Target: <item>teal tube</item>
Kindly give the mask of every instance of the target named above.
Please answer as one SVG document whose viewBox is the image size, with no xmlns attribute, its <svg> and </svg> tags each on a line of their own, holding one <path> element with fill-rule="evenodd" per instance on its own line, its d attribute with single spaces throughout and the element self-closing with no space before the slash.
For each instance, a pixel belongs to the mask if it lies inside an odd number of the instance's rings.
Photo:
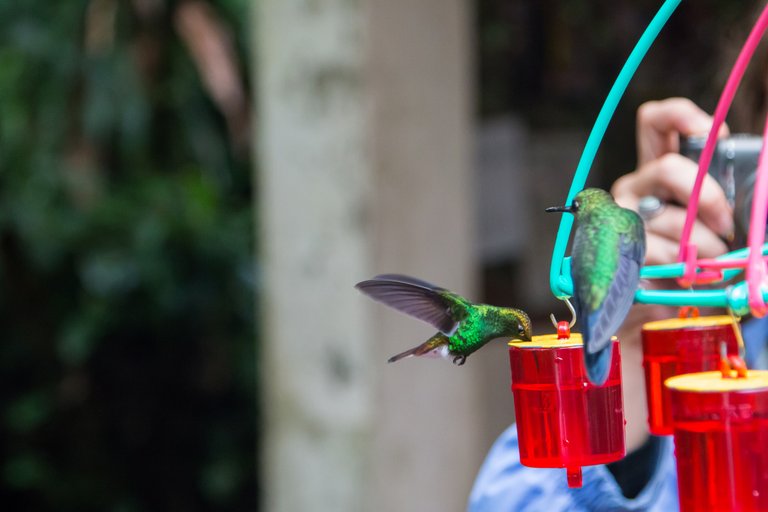
<svg viewBox="0 0 768 512">
<path fill-rule="evenodd" d="M 638 290 L 635 296 L 635 302 L 649 304 L 655 304 L 678 307 L 685 306 L 712 307 L 728 308 L 735 314 L 741 316 L 749 314 L 747 283 L 743 281 L 733 286 L 719 290 Z M 768 301 L 768 290 L 762 294 L 764 299 Z"/>
<path fill-rule="evenodd" d="M 717 260 L 730 260 L 737 259 L 746 258 L 749 252 L 749 248 L 745 247 L 728 253 L 724 255 L 718 257 Z M 762 246 L 762 255 L 768 255 L 768 242 Z"/>
<path fill-rule="evenodd" d="M 639 303 L 648 304 L 657 304 L 669 306 L 688 306 L 711 307 L 726 307 L 728 304 L 728 298 L 725 290 L 701 290 L 697 291 L 687 290 L 638 290 L 635 296 L 635 301 Z"/>
<path fill-rule="evenodd" d="M 648 266 L 641 268 L 640 277 L 642 279 L 671 279 L 680 277 L 683 275 L 685 267 L 683 263 L 677 263 L 673 264 Z"/>
<path fill-rule="evenodd" d="M 684 271 L 684 264 L 680 263 L 649 266 L 642 267 L 640 275 L 641 279 L 671 279 L 683 277 Z M 746 258 L 750 248 L 742 248 L 720 256 L 716 258 L 719 261 L 726 261 Z M 736 276 L 744 270 L 743 268 L 735 268 L 733 269 L 725 269 L 723 272 L 723 277 L 722 281 L 728 281 Z M 762 252 L 763 255 L 768 254 L 768 243 L 763 245 Z"/>
<path fill-rule="evenodd" d="M 635 72 L 666 22 L 682 0 L 666 0 L 648 26 L 622 68 L 599 113 L 580 158 L 565 205 L 570 205 L 577 193 L 583 189 L 598 149 L 617 106 Z M 560 223 L 553 251 L 550 272 L 550 289 L 557 298 L 565 298 L 572 294 L 573 285 L 570 276 L 561 275 L 563 262 L 573 223 L 573 216 L 564 213 Z"/>
</svg>

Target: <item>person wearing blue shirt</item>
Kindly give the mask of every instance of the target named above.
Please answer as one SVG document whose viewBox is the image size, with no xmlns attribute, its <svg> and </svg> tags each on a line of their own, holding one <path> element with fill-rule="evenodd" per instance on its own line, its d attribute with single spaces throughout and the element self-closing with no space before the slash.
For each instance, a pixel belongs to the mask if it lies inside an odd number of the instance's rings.
<svg viewBox="0 0 768 512">
<path fill-rule="evenodd" d="M 674 309 L 658 306 L 635 305 L 618 334 L 621 342 L 627 457 L 613 464 L 583 467 L 583 487 L 568 489 L 564 469 L 528 468 L 520 464 L 516 425 L 509 427 L 493 445 L 477 476 L 469 498 L 468 511 L 473 512 L 502 512 L 543 511 L 547 512 L 610 511 L 670 512 L 678 509 L 677 480 L 672 437 L 653 437 L 647 431 L 647 415 L 640 335 L 642 323 L 675 316 Z M 672 98 L 667 100 L 644 103 L 639 109 L 637 119 L 638 168 L 616 181 L 611 191 L 617 202 L 624 207 L 637 209 L 642 197 L 651 196 L 659 198 L 664 206 L 645 218 L 647 245 L 646 266 L 676 262 L 680 236 L 685 218 L 685 209 L 697 172 L 696 164 L 678 154 L 678 135 L 705 135 L 711 127 L 712 118 L 687 98 Z M 731 236 L 734 228 L 731 210 L 722 189 L 712 177 L 707 174 L 701 191 L 698 218 L 690 241 L 698 246 L 700 258 L 712 258 L 728 251 L 725 240 Z M 768 333 L 768 318 L 751 320 L 743 325 L 747 362 L 750 368 L 764 368 L 768 359 L 766 340 Z"/>
</svg>

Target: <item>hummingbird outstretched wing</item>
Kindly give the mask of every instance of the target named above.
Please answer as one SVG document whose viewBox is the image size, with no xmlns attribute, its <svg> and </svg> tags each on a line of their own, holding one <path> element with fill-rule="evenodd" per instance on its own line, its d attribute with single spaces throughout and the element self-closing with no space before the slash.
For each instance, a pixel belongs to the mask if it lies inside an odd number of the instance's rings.
<svg viewBox="0 0 768 512">
<path fill-rule="evenodd" d="M 402 312 L 431 324 L 440 331 L 449 336 L 455 332 L 459 324 L 466 316 L 470 303 L 461 297 L 445 289 L 412 277 L 396 274 L 383 274 L 355 285 L 359 290 L 374 299 Z"/>
<path fill-rule="evenodd" d="M 619 234 L 617 263 L 608 290 L 601 299 L 595 295 L 600 293 L 599 288 L 591 286 L 575 271 L 573 276 L 574 286 L 577 291 L 574 295 L 574 305 L 584 340 L 586 369 L 590 380 L 599 386 L 607 379 L 610 367 L 610 355 L 611 337 L 618 331 L 633 303 L 639 280 L 640 269 L 645 256 L 645 237 L 642 222 L 635 224 L 630 232 Z M 578 245 L 575 239 L 574 246 Z"/>
</svg>

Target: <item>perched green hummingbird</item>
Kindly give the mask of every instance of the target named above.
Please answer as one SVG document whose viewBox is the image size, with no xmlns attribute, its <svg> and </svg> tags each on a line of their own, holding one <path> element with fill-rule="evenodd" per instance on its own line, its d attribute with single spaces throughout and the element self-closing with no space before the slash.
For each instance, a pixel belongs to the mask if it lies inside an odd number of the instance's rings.
<svg viewBox="0 0 768 512">
<path fill-rule="evenodd" d="M 638 286 L 640 270 L 644 259 L 646 243 L 643 221 L 636 212 L 618 206 L 608 192 L 594 187 L 583 190 L 576 195 L 571 205 L 547 208 L 546 212 L 567 212 L 573 214 L 578 222 L 572 249 L 571 272 L 574 287 L 573 300 L 577 321 L 580 325 L 584 342 L 585 365 L 589 379 L 597 385 L 602 385 L 608 377 L 611 357 L 611 338 L 621 326 L 632 304 Z"/>
<path fill-rule="evenodd" d="M 456 365 L 463 365 L 467 357 L 493 339 L 503 337 L 512 337 L 526 341 L 531 340 L 531 322 L 527 314 L 519 309 L 472 303 L 459 295 L 421 280 L 402 275 L 386 274 L 358 283 L 355 287 L 372 298 L 402 312 L 427 322 L 440 331 L 420 345 L 390 358 L 388 362 L 392 363 L 411 356 L 439 357 L 449 359 Z"/>
</svg>

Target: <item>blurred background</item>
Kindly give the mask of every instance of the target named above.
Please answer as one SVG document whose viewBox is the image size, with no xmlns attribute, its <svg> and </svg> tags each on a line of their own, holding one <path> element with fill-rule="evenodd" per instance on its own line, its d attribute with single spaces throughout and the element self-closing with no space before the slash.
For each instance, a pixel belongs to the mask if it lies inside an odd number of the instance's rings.
<svg viewBox="0 0 768 512">
<path fill-rule="evenodd" d="M 386 357 L 426 340 L 432 328 L 372 304 L 353 289 L 353 283 L 381 272 L 414 274 L 480 301 L 526 308 L 540 333 L 548 331 L 547 314 L 568 315 L 548 291 L 549 258 L 559 218 L 543 215 L 544 207 L 563 203 L 587 133 L 614 78 L 660 1 L 500 0 L 72 0 L 65 2 L 0 0 L 0 460 L 0 499 L 4 510 L 47 511 L 462 511 L 474 476 L 493 439 L 514 420 L 504 343 L 487 347 L 460 369 L 441 362 L 410 360 L 388 367 Z M 641 66 L 614 118 L 588 184 L 605 187 L 634 167 L 634 113 L 642 101 L 686 95 L 711 112 L 734 53 L 759 2 L 707 1 L 682 4 Z"/>
</svg>

